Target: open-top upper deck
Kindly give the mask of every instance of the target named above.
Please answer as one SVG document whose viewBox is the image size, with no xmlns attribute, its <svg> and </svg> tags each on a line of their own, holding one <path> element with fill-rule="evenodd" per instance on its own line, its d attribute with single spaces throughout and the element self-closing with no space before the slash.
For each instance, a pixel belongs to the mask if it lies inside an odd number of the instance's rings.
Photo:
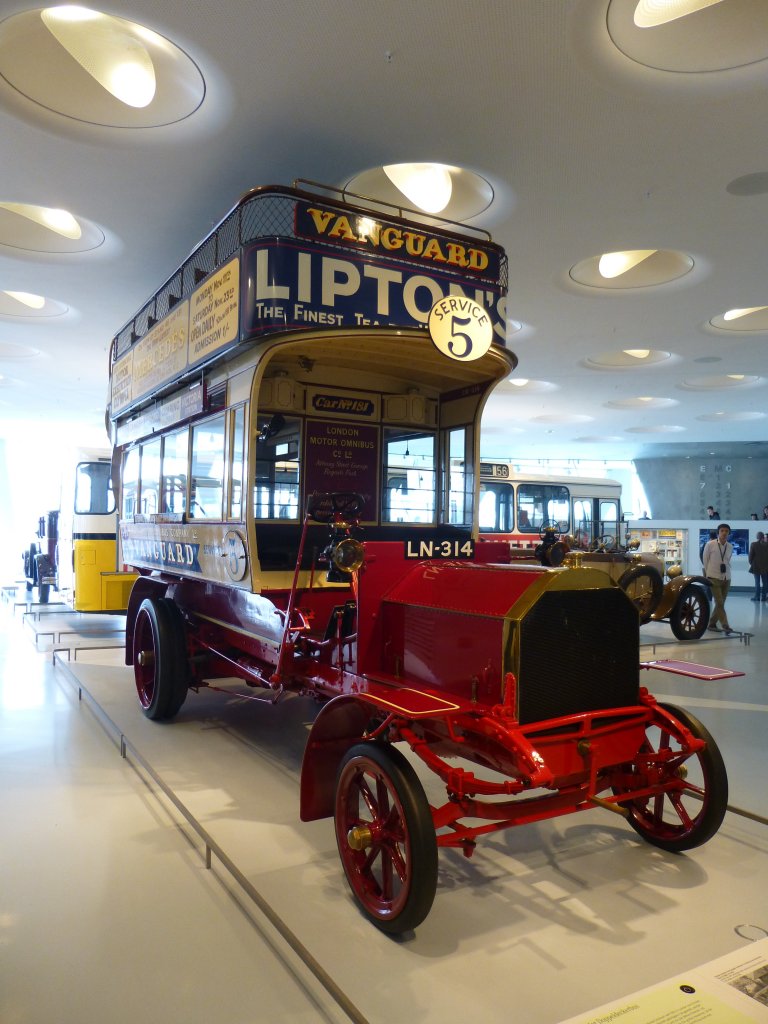
<svg viewBox="0 0 768 1024">
<path fill-rule="evenodd" d="M 415 219 L 418 215 L 354 195 L 354 203 L 337 190 L 304 182 L 304 187 L 263 186 L 247 193 L 113 338 L 110 371 L 110 418 L 116 422 L 161 395 L 196 377 L 205 367 L 252 343 L 282 333 L 322 327 L 355 329 L 382 326 L 425 329 L 433 303 L 446 296 L 467 296 L 484 307 L 492 320 L 494 344 L 505 345 L 507 264 L 505 252 L 484 232 L 431 218 Z"/>
</svg>

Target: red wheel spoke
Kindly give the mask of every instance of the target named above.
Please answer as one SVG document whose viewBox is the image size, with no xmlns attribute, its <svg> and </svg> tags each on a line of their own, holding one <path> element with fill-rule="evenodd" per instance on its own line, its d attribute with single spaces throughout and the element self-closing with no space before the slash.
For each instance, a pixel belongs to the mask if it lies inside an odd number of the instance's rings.
<svg viewBox="0 0 768 1024">
<path fill-rule="evenodd" d="M 684 805 L 680 793 L 669 793 L 670 803 L 674 808 L 681 822 L 687 830 L 692 828 L 694 822 L 688 813 Z"/>
<path fill-rule="evenodd" d="M 357 786 L 360 798 L 366 806 L 370 814 L 372 820 L 377 820 L 379 815 L 377 802 L 370 788 L 366 775 L 361 771 L 358 775 L 358 779 Z"/>
</svg>

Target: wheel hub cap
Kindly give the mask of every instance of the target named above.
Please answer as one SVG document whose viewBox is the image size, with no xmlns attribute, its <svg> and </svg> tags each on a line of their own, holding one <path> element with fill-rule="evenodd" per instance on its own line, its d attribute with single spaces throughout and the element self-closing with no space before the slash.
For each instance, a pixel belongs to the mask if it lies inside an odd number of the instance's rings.
<svg viewBox="0 0 768 1024">
<path fill-rule="evenodd" d="M 373 837 L 371 830 L 368 826 L 354 826 L 347 832 L 347 841 L 350 848 L 357 851 L 360 851 L 372 845 Z"/>
</svg>

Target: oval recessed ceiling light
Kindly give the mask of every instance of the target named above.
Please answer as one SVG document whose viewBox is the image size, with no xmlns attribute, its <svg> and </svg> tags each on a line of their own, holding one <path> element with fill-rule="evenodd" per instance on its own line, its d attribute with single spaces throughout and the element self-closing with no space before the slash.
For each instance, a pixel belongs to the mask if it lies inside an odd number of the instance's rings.
<svg viewBox="0 0 768 1024">
<path fill-rule="evenodd" d="M 729 194 L 737 196 L 749 196 L 762 195 L 768 193 L 768 172 L 755 172 L 737 177 L 728 183 L 726 190 Z"/>
<path fill-rule="evenodd" d="M 513 377 L 507 378 L 507 383 L 513 385 L 518 389 L 530 393 L 538 393 L 557 390 L 557 385 L 547 381 L 524 378 Z"/>
<path fill-rule="evenodd" d="M 5 290 L 0 292 L 0 316 L 33 318 L 61 316 L 68 312 L 68 307 L 63 304 L 36 294 L 20 291 Z"/>
<path fill-rule="evenodd" d="M 607 29 L 612 43 L 625 57 L 647 68 L 680 74 L 710 73 L 745 67 L 763 60 L 768 56 L 768 5 L 762 0 L 730 0 L 726 3 L 709 0 L 641 0 L 640 4 L 625 0 L 611 0 L 606 15 Z"/>
<path fill-rule="evenodd" d="M 82 237 L 82 227 L 74 216 L 66 210 L 51 208 L 29 204 L 11 203 L 0 203 L 3 208 L 26 218 L 68 239 L 77 240 Z"/>
<path fill-rule="evenodd" d="M 722 1 L 720 0 L 638 0 L 633 19 L 635 24 L 641 28 L 656 27 L 693 13 L 700 11 Z"/>
<path fill-rule="evenodd" d="M 685 428 L 679 425 L 658 424 L 660 425 L 636 426 L 626 428 L 626 432 L 630 433 L 645 434 L 666 434 L 684 432 Z"/>
<path fill-rule="evenodd" d="M 536 416 L 531 418 L 531 422 L 555 424 L 577 424 L 591 422 L 593 417 L 583 414 L 547 414 Z"/>
<path fill-rule="evenodd" d="M 5 290 L 4 294 L 25 306 L 32 309 L 41 309 L 45 304 L 45 298 L 42 296 L 26 292 Z"/>
<path fill-rule="evenodd" d="M 494 190 L 490 183 L 478 173 L 460 167 L 423 163 L 392 164 L 371 168 L 357 174 L 346 183 L 345 189 L 351 193 L 375 199 L 395 207 L 415 207 L 425 213 L 456 222 L 468 221 L 488 211 L 494 199 Z"/>
<path fill-rule="evenodd" d="M 438 214 L 445 210 L 451 198 L 452 190 L 452 173 L 459 169 L 440 164 L 418 163 L 383 165 L 383 170 L 389 179 L 406 198 L 419 209 L 427 213 Z"/>
<path fill-rule="evenodd" d="M 669 408 L 680 403 L 676 400 L 672 399 L 647 396 L 640 396 L 632 398 L 605 402 L 604 406 L 608 408 L 623 409 L 638 409 L 643 408 L 652 409 Z"/>
<path fill-rule="evenodd" d="M 143 41 L 150 41 L 145 29 L 123 19 L 74 5 L 64 5 L 59 7 L 50 7 L 40 11 L 43 24 L 81 67 L 118 100 L 132 107 L 146 107 L 155 98 L 156 82 L 153 61 Z"/>
<path fill-rule="evenodd" d="M 621 370 L 664 363 L 672 358 L 672 353 L 660 350 L 640 349 L 628 349 L 623 351 L 613 352 L 607 352 L 588 357 L 582 363 L 589 368 L 603 370 Z"/>
<path fill-rule="evenodd" d="M 695 260 L 689 255 L 680 251 L 643 249 L 613 252 L 587 258 L 572 266 L 568 274 L 574 282 L 592 288 L 609 289 L 632 289 L 659 286 L 683 277 L 693 269 Z"/>
<path fill-rule="evenodd" d="M 753 313 L 768 309 L 766 306 L 757 306 L 759 307 L 754 307 L 728 310 L 723 316 L 724 321 L 729 321 L 736 320 Z"/>
<path fill-rule="evenodd" d="M 4 342 L 0 341 L 0 359 L 7 361 L 23 361 L 41 356 L 40 351 L 29 346 L 10 342 Z"/>
<path fill-rule="evenodd" d="M 714 390 L 728 390 L 739 387 L 752 387 L 765 383 L 764 378 L 756 375 L 734 374 L 728 374 L 708 377 L 691 378 L 681 381 L 677 386 L 682 389 L 703 391 Z"/>
<path fill-rule="evenodd" d="M 758 333 L 768 331 L 768 306 L 751 307 L 731 309 L 721 315 L 714 317 L 709 321 L 710 325 L 720 330 L 736 333 Z"/>
<path fill-rule="evenodd" d="M 180 121 L 194 112 L 204 100 L 205 84 L 198 67 L 178 46 L 142 25 L 88 8 L 66 5 L 20 12 L 0 23 L 0 75 L 18 93 L 42 108 L 86 123 L 113 127 L 155 127 Z"/>
<path fill-rule="evenodd" d="M 591 435 L 578 437 L 573 439 L 575 443 L 595 444 L 608 443 L 618 443 L 624 441 L 624 438 L 617 436 L 613 436 L 607 435 L 603 436 L 599 435 Z"/>
<path fill-rule="evenodd" d="M 697 416 L 696 419 L 705 422 L 746 422 L 759 420 L 766 418 L 766 414 L 758 411 L 727 412 L 723 411 L 704 414 Z"/>
<path fill-rule="evenodd" d="M 105 237 L 103 232 L 95 225 L 81 218 L 76 218 L 69 211 L 38 205 L 0 201 L 0 245 L 37 252 L 54 253 L 80 252 L 96 248 L 103 244 Z"/>
<path fill-rule="evenodd" d="M 600 258 L 598 264 L 598 271 L 602 277 L 612 279 L 620 276 L 626 273 L 654 254 L 658 250 L 630 250 L 603 254 Z"/>
</svg>

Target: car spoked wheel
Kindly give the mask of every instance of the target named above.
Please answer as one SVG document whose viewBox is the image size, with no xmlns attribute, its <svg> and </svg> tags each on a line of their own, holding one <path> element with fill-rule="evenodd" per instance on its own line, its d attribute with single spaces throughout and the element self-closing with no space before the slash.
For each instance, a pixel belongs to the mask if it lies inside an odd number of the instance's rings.
<svg viewBox="0 0 768 1024">
<path fill-rule="evenodd" d="M 361 909 L 376 926 L 388 933 L 397 933 L 413 929 L 425 919 L 433 903 L 437 884 L 437 843 L 431 812 L 421 785 L 412 767 L 397 749 L 373 743 L 361 743 L 352 747 L 343 758 L 337 775 L 335 809 L 335 823 L 337 844 L 348 883 Z"/>
<path fill-rule="evenodd" d="M 668 851 L 679 852 L 701 845 L 717 833 L 727 808 L 728 786 L 726 770 L 719 749 L 702 723 L 681 708 L 662 704 L 663 708 L 688 729 L 695 739 L 704 739 L 706 746 L 700 751 L 690 753 L 680 727 L 663 719 L 649 723 L 644 742 L 633 764 L 627 767 L 624 784 L 613 788 L 615 793 L 652 789 L 652 794 L 620 803 L 628 812 L 628 823 L 649 843 Z"/>
<path fill-rule="evenodd" d="M 663 594 L 663 581 L 659 573 L 654 567 L 642 564 L 631 566 L 618 581 L 620 587 L 627 593 L 638 611 L 641 624 L 647 623 L 658 606 Z"/>
<path fill-rule="evenodd" d="M 675 637 L 682 641 L 699 639 L 708 627 L 710 616 L 710 605 L 706 594 L 702 587 L 690 586 L 684 590 L 670 613 L 670 624 Z"/>
</svg>

